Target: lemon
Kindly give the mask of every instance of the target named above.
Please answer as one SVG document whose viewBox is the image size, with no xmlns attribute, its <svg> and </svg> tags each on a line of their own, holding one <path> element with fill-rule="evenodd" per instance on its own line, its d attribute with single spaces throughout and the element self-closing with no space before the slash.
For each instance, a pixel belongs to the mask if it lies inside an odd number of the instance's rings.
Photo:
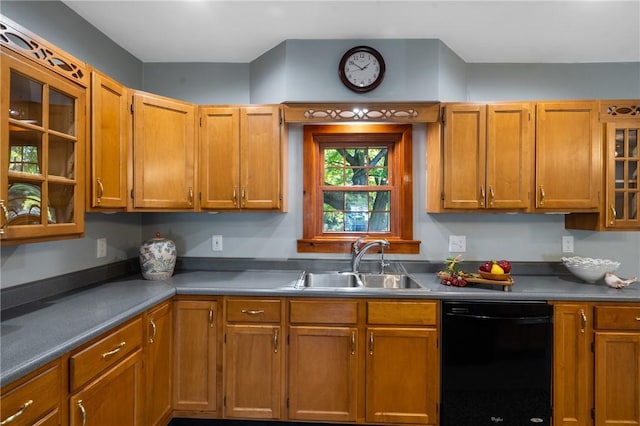
<svg viewBox="0 0 640 426">
<path fill-rule="evenodd" d="M 491 271 L 489 271 L 493 274 L 504 274 L 504 271 L 502 267 L 501 267 L 496 263 L 494 263 L 491 268 Z"/>
</svg>

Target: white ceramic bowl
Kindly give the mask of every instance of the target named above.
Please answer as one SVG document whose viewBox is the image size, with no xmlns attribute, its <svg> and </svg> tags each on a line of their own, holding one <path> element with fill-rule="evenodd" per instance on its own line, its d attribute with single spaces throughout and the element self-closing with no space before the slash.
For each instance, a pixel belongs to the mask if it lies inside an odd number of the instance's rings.
<svg viewBox="0 0 640 426">
<path fill-rule="evenodd" d="M 594 283 L 597 281 L 602 279 L 607 272 L 613 273 L 620 266 L 620 262 L 604 259 L 573 256 L 571 257 L 562 257 L 561 259 L 566 268 L 577 277 L 589 283 Z"/>
</svg>

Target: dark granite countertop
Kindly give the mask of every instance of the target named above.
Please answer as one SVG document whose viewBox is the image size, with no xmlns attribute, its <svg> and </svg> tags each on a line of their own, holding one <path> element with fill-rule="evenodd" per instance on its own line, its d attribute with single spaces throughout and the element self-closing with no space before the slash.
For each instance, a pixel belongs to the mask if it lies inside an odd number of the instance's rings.
<svg viewBox="0 0 640 426">
<path fill-rule="evenodd" d="M 90 287 L 27 305 L 21 309 L 13 309 L 10 315 L 4 315 L 0 324 L 1 337 L 0 356 L 0 384 L 4 386 L 14 381 L 176 294 L 191 295 L 228 295 L 300 297 L 360 297 L 492 300 L 568 300 L 618 302 L 640 302 L 640 285 L 633 285 L 622 290 L 609 289 L 603 283 L 585 284 L 570 276 L 538 275 L 514 276 L 515 283 L 509 292 L 503 291 L 501 286 L 476 285 L 460 288 L 443 286 L 433 273 L 415 273 L 411 275 L 423 285 L 424 289 L 330 289 L 296 288 L 295 284 L 304 271 L 300 270 L 269 271 L 264 269 L 239 271 L 195 271 L 179 273 L 164 281 L 147 281 L 136 276 Z"/>
</svg>

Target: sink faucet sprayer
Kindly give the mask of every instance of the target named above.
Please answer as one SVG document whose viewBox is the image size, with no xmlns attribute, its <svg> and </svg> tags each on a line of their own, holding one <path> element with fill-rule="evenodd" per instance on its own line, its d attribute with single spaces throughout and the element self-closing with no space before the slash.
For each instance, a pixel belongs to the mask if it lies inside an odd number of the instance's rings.
<svg viewBox="0 0 640 426">
<path fill-rule="evenodd" d="M 369 241 L 361 247 L 359 246 L 365 241 L 365 237 L 361 237 L 353 243 L 353 251 L 351 263 L 352 268 L 352 272 L 358 273 L 359 266 L 362 259 L 367 250 L 375 246 L 380 246 L 381 258 L 381 273 L 384 274 L 384 270 L 387 265 L 384 261 L 384 247 L 390 247 L 390 243 L 386 239 L 382 239 Z"/>
</svg>

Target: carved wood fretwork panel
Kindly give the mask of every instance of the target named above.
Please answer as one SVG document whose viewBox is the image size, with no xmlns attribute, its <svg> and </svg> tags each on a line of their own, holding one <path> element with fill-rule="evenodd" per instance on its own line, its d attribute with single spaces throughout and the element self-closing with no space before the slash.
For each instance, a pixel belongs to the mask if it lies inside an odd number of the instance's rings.
<svg viewBox="0 0 640 426">
<path fill-rule="evenodd" d="M 601 117 L 636 118 L 640 118 L 640 100 L 622 100 L 618 101 L 601 101 L 601 106 L 600 111 Z"/>
<path fill-rule="evenodd" d="M 77 59 L 51 44 L 41 39 L 0 14 L 0 44 L 32 60 L 85 87 L 89 86 L 89 74 L 85 63 Z"/>
<path fill-rule="evenodd" d="M 405 123 L 425 123 L 438 121 L 439 115 L 439 103 L 435 102 L 395 103 L 391 102 L 372 102 L 364 103 L 284 103 L 285 122 L 290 123 L 294 122 L 311 123 L 315 122 L 324 123 L 347 122 L 382 122 Z"/>
</svg>

